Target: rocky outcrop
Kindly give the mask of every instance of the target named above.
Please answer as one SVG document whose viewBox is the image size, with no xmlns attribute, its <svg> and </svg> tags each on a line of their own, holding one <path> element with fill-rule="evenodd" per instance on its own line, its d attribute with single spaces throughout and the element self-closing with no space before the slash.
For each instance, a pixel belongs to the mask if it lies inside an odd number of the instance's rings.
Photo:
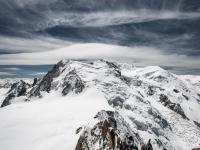
<svg viewBox="0 0 200 150">
<path fill-rule="evenodd" d="M 148 109 L 148 114 L 152 115 L 154 119 L 154 121 L 160 125 L 160 127 L 164 129 L 168 127 L 171 128 L 169 124 L 166 119 L 165 119 L 160 115 L 162 114 L 160 114 L 151 108 Z"/>
<path fill-rule="evenodd" d="M 12 85 L 12 83 L 11 83 L 7 81 L 8 82 L 2 83 L 0 83 L 0 89 L 3 88 L 10 88 Z"/>
<path fill-rule="evenodd" d="M 38 78 L 34 78 L 33 81 L 32 87 L 33 87 L 38 83 L 39 79 Z"/>
<path fill-rule="evenodd" d="M 83 81 L 81 79 L 76 72 L 75 68 L 74 70 L 70 71 L 66 76 L 64 79 L 64 81 L 62 93 L 63 95 L 67 95 L 70 91 L 74 91 L 75 93 L 76 94 L 81 93 L 85 87 L 85 85 Z"/>
<path fill-rule="evenodd" d="M 76 72 L 76 70 L 74 69 L 68 72 L 63 79 L 62 79 L 58 82 L 54 82 L 54 78 L 58 77 L 59 76 L 64 72 L 68 62 L 70 61 L 65 62 L 61 61 L 55 65 L 54 66 L 52 70 L 46 74 L 43 78 L 37 85 L 38 86 L 33 87 L 29 94 L 29 97 L 42 97 L 41 92 L 46 91 L 44 92 L 49 92 L 52 90 L 57 90 L 58 88 L 62 88 L 62 93 L 64 96 L 68 94 L 70 91 L 74 91 L 75 94 L 82 92 L 85 87 L 85 85 L 84 83 Z"/>
<path fill-rule="evenodd" d="M 151 144 L 151 140 L 149 139 L 148 143 L 146 145 L 142 145 L 141 150 L 153 150 L 153 148 Z"/>
<path fill-rule="evenodd" d="M 170 101 L 166 95 L 162 94 L 161 94 L 159 98 L 161 103 L 166 107 L 167 107 L 180 115 L 185 119 L 188 119 L 180 105 L 181 104 L 174 103 Z"/>
<path fill-rule="evenodd" d="M 138 150 L 140 146 L 141 144 L 142 146 L 142 141 L 138 134 L 133 132 L 130 128 L 129 126 L 124 120 L 117 112 L 107 111 L 101 111 L 94 117 L 98 120 L 94 127 L 90 128 L 84 128 L 81 134 L 75 149 L 78 150 L 86 150 L 107 149 L 116 150 L 114 149 L 125 150 Z"/>
<path fill-rule="evenodd" d="M 3 107 L 9 105 L 10 105 L 12 99 L 16 97 L 25 96 L 27 93 L 27 89 L 31 87 L 31 85 L 27 83 L 22 80 L 20 80 L 20 81 L 13 84 L 8 92 L 6 97 L 1 105 L 1 107 Z"/>
<path fill-rule="evenodd" d="M 151 86 L 148 86 L 148 89 L 147 94 L 150 96 L 154 95 L 155 91 L 155 87 Z"/>
<path fill-rule="evenodd" d="M 196 121 L 194 121 L 194 124 L 198 127 L 200 128 L 200 123 L 199 123 Z"/>
<path fill-rule="evenodd" d="M 41 97 L 41 91 L 44 91 L 49 92 L 51 89 L 51 84 L 53 80 L 53 78 L 57 77 L 59 76 L 61 72 L 60 73 L 60 68 L 64 66 L 65 64 L 64 65 L 63 61 L 58 62 L 56 65 L 54 65 L 52 70 L 47 73 L 40 82 L 39 84 L 38 82 L 38 86 L 34 87 L 31 91 L 30 90 L 29 97 Z"/>
</svg>

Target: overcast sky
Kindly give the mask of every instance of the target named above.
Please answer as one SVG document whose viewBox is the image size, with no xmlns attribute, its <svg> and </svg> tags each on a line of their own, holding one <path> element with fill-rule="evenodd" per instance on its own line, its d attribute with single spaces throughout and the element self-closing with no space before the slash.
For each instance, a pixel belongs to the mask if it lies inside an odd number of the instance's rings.
<svg viewBox="0 0 200 150">
<path fill-rule="evenodd" d="M 188 70 L 193 70 L 191 73 L 200 74 L 200 16 L 199 9 L 200 4 L 193 0 L 189 4 L 178 0 L 174 1 L 173 8 L 170 3 L 167 3 L 163 0 L 156 4 L 152 0 L 151 4 L 145 1 L 141 4 L 133 3 L 129 0 L 124 1 L 119 8 L 115 1 L 95 1 L 86 0 L 84 4 L 80 1 L 51 0 L 47 2 L 32 0 L 27 1 L 23 0 L 0 0 L 0 65 L 44 65 L 53 64 L 61 59 L 70 58 L 76 59 L 85 58 L 97 58 L 116 59 L 134 63 L 136 65 L 141 66 L 154 65 L 171 67 L 172 68 L 185 68 L 185 72 L 190 73 Z M 0 74 L 11 74 L 8 70 Z M 184 69 L 180 73 L 184 73 Z"/>
</svg>

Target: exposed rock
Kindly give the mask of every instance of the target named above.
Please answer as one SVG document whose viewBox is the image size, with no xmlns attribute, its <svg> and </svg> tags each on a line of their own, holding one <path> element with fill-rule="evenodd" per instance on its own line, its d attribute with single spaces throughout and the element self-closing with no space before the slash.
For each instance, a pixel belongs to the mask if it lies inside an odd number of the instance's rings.
<svg viewBox="0 0 200 150">
<path fill-rule="evenodd" d="M 63 80 L 64 81 L 58 82 L 60 83 L 53 82 L 53 79 L 57 77 L 65 70 L 65 66 L 68 65 L 69 61 L 65 62 L 61 61 L 55 65 L 54 66 L 52 70 L 46 74 L 43 78 L 37 85 L 38 86 L 33 87 L 31 91 L 29 93 L 29 97 L 42 97 L 41 93 L 42 91 L 49 92 L 53 89 L 57 90 L 57 85 L 58 83 L 60 86 L 58 88 L 63 88 L 62 90 L 62 94 L 65 95 L 67 95 L 70 91 L 74 91 L 76 94 L 82 92 L 82 91 L 85 87 L 85 85 L 81 79 L 76 72 L 76 70 L 75 69 L 71 71 L 67 74 Z"/>
<path fill-rule="evenodd" d="M 151 96 L 154 95 L 155 91 L 154 87 L 152 86 L 148 86 L 148 89 L 147 94 Z"/>
<path fill-rule="evenodd" d="M 189 100 L 188 96 L 187 96 L 183 94 L 181 95 L 187 100 Z"/>
<path fill-rule="evenodd" d="M 76 134 L 78 134 L 82 129 L 82 127 L 80 127 L 76 130 Z"/>
<path fill-rule="evenodd" d="M 111 68 L 113 68 L 115 76 L 120 77 L 121 77 L 121 73 L 120 69 L 118 65 L 112 62 L 106 61 L 105 61 L 107 65 Z"/>
<path fill-rule="evenodd" d="M 159 139 L 155 139 L 155 140 L 159 147 L 163 146 L 163 144 Z M 164 150 L 164 149 L 163 148 L 163 150 Z"/>
<path fill-rule="evenodd" d="M 10 94 L 6 97 L 1 105 L 1 107 L 4 107 L 11 104 L 11 102 L 10 102 L 15 96 L 15 95 L 11 93 L 12 94 Z"/>
<path fill-rule="evenodd" d="M 162 94 L 160 96 L 160 100 L 162 104 L 175 112 L 176 112 L 181 115 L 184 119 L 188 119 L 180 105 L 181 104 L 173 103 L 171 102 L 166 95 Z"/>
<path fill-rule="evenodd" d="M 133 120 L 134 124 L 136 125 L 138 130 L 147 131 L 148 130 L 148 126 L 144 123 L 136 120 Z"/>
<path fill-rule="evenodd" d="M 150 138 L 147 144 L 142 146 L 141 150 L 153 150 L 153 148 L 151 144 L 151 141 Z"/>
<path fill-rule="evenodd" d="M 122 75 L 122 76 L 119 78 L 127 84 L 130 85 L 130 84 L 132 80 L 131 78 L 127 77 Z"/>
<path fill-rule="evenodd" d="M 174 89 L 172 90 L 176 93 L 178 93 L 180 92 L 176 89 Z"/>
<path fill-rule="evenodd" d="M 155 135 L 156 133 L 156 136 L 159 136 L 160 135 L 159 128 L 153 127 L 150 129 L 152 130 Z"/>
<path fill-rule="evenodd" d="M 196 121 L 194 121 L 195 125 L 199 127 L 200 129 L 200 123 L 199 123 Z"/>
<path fill-rule="evenodd" d="M 64 88 L 62 92 L 63 95 L 67 95 L 70 91 L 73 91 L 77 94 L 82 92 L 85 87 L 85 84 L 84 83 L 78 75 L 77 76 L 76 70 L 73 70 L 69 72 L 66 76 L 64 80 L 63 88 L 64 86 Z"/>
<path fill-rule="evenodd" d="M 148 111 L 148 113 L 154 117 L 154 121 L 159 124 L 162 128 L 165 128 L 169 127 L 170 129 L 170 126 L 166 119 L 162 118 L 163 117 L 159 114 L 158 113 L 158 112 L 153 111 L 151 107 Z"/>
<path fill-rule="evenodd" d="M 38 81 L 37 77 L 36 79 L 35 77 L 33 81 L 32 87 L 36 85 Z"/>
<path fill-rule="evenodd" d="M 85 128 L 80 137 L 76 146 L 76 150 L 84 150 L 107 149 L 116 150 L 114 149 L 125 150 L 138 150 L 138 146 L 140 145 L 142 141 L 138 135 L 131 130 L 125 121 L 123 121 L 123 117 L 122 119 L 117 112 L 105 111 L 101 111 L 94 117 L 99 120 L 97 124 L 92 128 L 91 129 Z"/>
<path fill-rule="evenodd" d="M 123 104 L 125 100 L 123 97 L 117 96 L 112 98 L 107 102 L 110 102 L 108 103 L 114 107 L 118 107 L 122 108 Z"/>
<path fill-rule="evenodd" d="M 20 81 L 13 84 L 7 94 L 8 94 L 1 105 L 1 107 L 3 107 L 11 104 L 11 100 L 16 97 L 25 96 L 27 93 L 27 89 L 31 87 L 31 85 L 27 83 L 22 80 L 20 80 Z"/>
<path fill-rule="evenodd" d="M 60 67 L 63 67 L 65 64 L 64 65 L 63 61 L 58 62 L 56 65 L 54 65 L 53 69 L 46 74 L 37 86 L 30 91 L 29 96 L 30 97 L 41 97 L 41 91 L 44 91 L 49 92 L 51 89 L 51 84 L 53 80 L 53 78 L 54 78 L 60 75 Z"/>
</svg>

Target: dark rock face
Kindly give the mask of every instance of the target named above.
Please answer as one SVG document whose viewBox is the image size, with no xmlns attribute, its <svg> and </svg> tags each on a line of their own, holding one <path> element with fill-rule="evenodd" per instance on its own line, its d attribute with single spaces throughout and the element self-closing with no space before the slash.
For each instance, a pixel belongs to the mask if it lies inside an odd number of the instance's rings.
<svg viewBox="0 0 200 150">
<path fill-rule="evenodd" d="M 176 93 L 178 93 L 180 92 L 176 89 L 172 90 Z"/>
<path fill-rule="evenodd" d="M 162 128 L 166 128 L 169 127 L 170 129 L 170 126 L 166 119 L 162 118 L 162 116 L 156 112 L 152 110 L 152 109 L 151 107 L 148 111 L 148 113 L 154 117 L 154 121 L 159 124 Z"/>
<path fill-rule="evenodd" d="M 136 124 L 138 130 L 147 131 L 148 130 L 148 126 L 142 122 L 135 120 L 132 121 Z"/>
<path fill-rule="evenodd" d="M 16 96 L 13 94 L 9 94 L 4 100 L 2 104 L 1 103 L 1 107 L 4 107 L 11 104 L 11 102 L 10 101 Z"/>
<path fill-rule="evenodd" d="M 110 67 L 108 68 L 113 68 L 115 76 L 117 77 L 121 77 L 121 73 L 120 69 L 118 65 L 112 62 L 106 61 L 104 62 Z M 104 61 L 103 59 L 102 61 Z"/>
<path fill-rule="evenodd" d="M 35 77 L 33 81 L 32 87 L 36 85 L 38 81 L 37 77 L 36 79 Z"/>
<path fill-rule="evenodd" d="M 62 92 L 63 95 L 67 95 L 70 91 L 73 91 L 77 94 L 82 92 L 85 87 L 85 85 L 80 77 L 77 75 L 76 70 L 73 70 L 69 72 L 66 76 L 64 80 L 63 88 L 64 86 L 64 88 Z"/>
<path fill-rule="evenodd" d="M 200 123 L 199 123 L 195 121 L 194 120 L 194 124 L 200 128 Z"/>
<path fill-rule="evenodd" d="M 114 107 L 118 107 L 122 108 L 123 104 L 125 100 L 123 97 L 117 96 L 115 97 L 114 97 L 108 101 L 110 105 L 112 105 Z"/>
<path fill-rule="evenodd" d="M 25 96 L 27 93 L 27 89 L 31 87 L 31 85 L 21 80 L 20 81 L 13 84 L 8 92 L 8 95 L 4 100 L 1 106 L 2 107 L 6 106 L 11 104 L 11 100 L 16 97 Z"/>
<path fill-rule="evenodd" d="M 149 140 L 147 144 L 142 146 L 141 150 L 153 150 L 153 148 L 151 144 L 151 140 Z"/>
<path fill-rule="evenodd" d="M 42 91 L 49 92 L 53 89 L 55 89 L 57 88 L 55 83 L 53 83 L 53 79 L 57 77 L 65 70 L 64 66 L 68 64 L 60 60 L 60 62 L 55 65 L 51 71 L 47 73 L 44 77 L 37 85 L 38 86 L 33 87 L 29 94 L 29 97 L 42 97 L 41 93 Z M 62 93 L 63 95 L 67 95 L 68 93 L 72 91 L 76 93 L 77 94 L 82 92 L 85 87 L 85 85 L 83 81 L 81 79 L 76 72 L 76 70 L 74 69 L 67 74 L 63 80 L 63 84 L 61 81 L 60 84 L 59 88 L 63 88 Z"/>
<path fill-rule="evenodd" d="M 39 92 L 44 91 L 49 92 L 51 89 L 51 84 L 53 80 L 53 78 L 58 77 L 60 74 L 60 67 L 64 66 L 65 64 L 61 61 L 59 62 L 55 65 L 54 65 L 53 69 L 46 74 L 38 85 L 38 86 L 32 89 L 29 94 L 29 97 L 41 97 L 41 93 Z"/>
<path fill-rule="evenodd" d="M 129 127 L 125 121 L 123 121 L 123 117 L 122 119 L 117 112 L 105 111 L 101 111 L 94 117 L 100 121 L 91 129 L 84 129 L 79 139 L 75 149 L 78 150 L 86 150 L 95 149 L 95 145 L 99 144 L 99 149 L 108 149 L 115 150 L 113 149 L 126 150 L 138 150 L 138 145 L 141 145 L 140 141 L 142 141 L 138 134 L 134 133 Z"/>
<path fill-rule="evenodd" d="M 188 96 L 187 96 L 183 94 L 181 95 L 187 100 L 189 100 Z"/>
<path fill-rule="evenodd" d="M 155 91 L 155 88 L 152 86 L 148 86 L 148 90 L 147 94 L 151 96 L 154 95 Z"/>
<path fill-rule="evenodd" d="M 121 75 L 120 79 L 126 83 L 126 84 L 130 85 L 130 84 L 132 81 L 132 79 L 126 76 Z"/>
<path fill-rule="evenodd" d="M 177 113 L 181 115 L 184 119 L 188 119 L 180 105 L 181 104 L 173 103 L 171 102 L 166 95 L 162 94 L 161 93 L 159 100 L 160 98 L 160 102 L 165 106 Z"/>
</svg>

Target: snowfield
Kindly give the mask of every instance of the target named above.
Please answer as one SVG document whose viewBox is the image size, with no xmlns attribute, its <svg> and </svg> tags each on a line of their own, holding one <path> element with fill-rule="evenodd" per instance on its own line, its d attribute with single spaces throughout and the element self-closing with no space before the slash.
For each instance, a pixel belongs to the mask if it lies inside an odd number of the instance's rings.
<svg viewBox="0 0 200 150">
<path fill-rule="evenodd" d="M 8 88 L 0 88 L 0 103 L 2 104 L 3 101 L 6 95 L 6 92 L 10 89 Z"/>
<path fill-rule="evenodd" d="M 190 150 L 200 147 L 200 91 L 199 87 L 200 79 L 198 76 L 181 76 L 173 74 L 157 66 L 153 66 L 138 68 L 130 64 L 123 64 L 115 63 L 103 60 L 63 60 L 58 63 L 40 80 L 33 84 L 20 81 L 13 85 L 10 90 L 0 89 L 1 93 L 2 108 L 0 108 L 0 132 L 0 147 L 4 150 L 56 150 L 77 150 L 81 149 L 97 150 L 101 148 L 114 150 L 127 148 L 132 149 L 140 149 L 145 147 L 148 150 Z"/>
<path fill-rule="evenodd" d="M 0 132 L 1 130 L 0 139 L 0 146 L 2 150 L 21 150 L 25 149 L 30 150 L 67 150 L 74 149 L 79 138 L 76 134 L 77 128 L 83 125 L 87 125 L 90 120 L 95 116 L 98 111 L 104 109 L 108 110 L 112 110 L 105 99 L 102 94 L 95 89 L 89 89 L 80 95 L 76 96 L 71 95 L 64 97 L 53 91 L 51 94 L 44 96 L 44 98 L 27 103 L 20 103 L 14 104 L 4 108 L 0 109 Z"/>
</svg>

